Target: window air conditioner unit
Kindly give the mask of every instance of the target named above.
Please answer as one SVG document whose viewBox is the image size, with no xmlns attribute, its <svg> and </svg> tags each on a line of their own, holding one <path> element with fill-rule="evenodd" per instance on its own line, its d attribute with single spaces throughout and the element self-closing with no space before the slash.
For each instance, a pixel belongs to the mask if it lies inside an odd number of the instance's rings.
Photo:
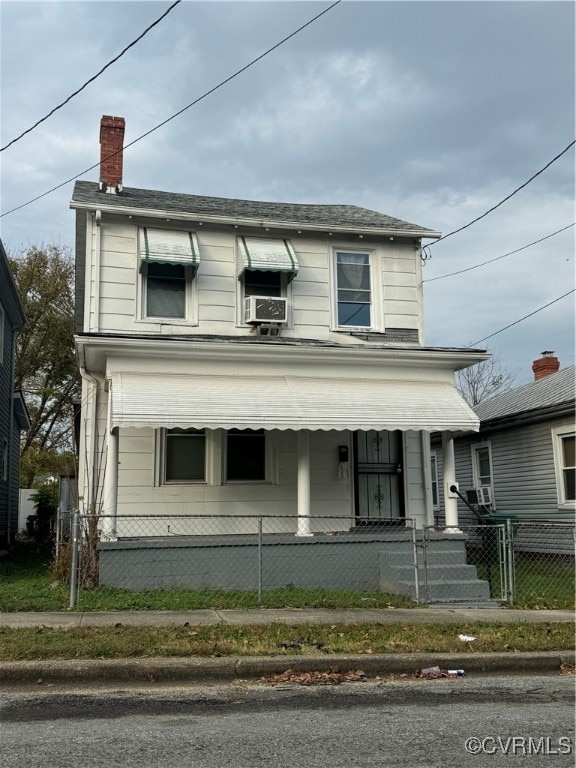
<svg viewBox="0 0 576 768">
<path fill-rule="evenodd" d="M 478 504 L 484 506 L 491 506 L 493 502 L 492 498 L 492 494 L 491 487 L 487 486 L 483 486 L 476 489 L 477 496 L 478 500 Z"/>
<path fill-rule="evenodd" d="M 287 302 L 286 298 L 280 297 L 272 297 L 250 296 L 245 298 L 244 311 L 244 321 L 247 323 L 286 323 L 287 319 Z"/>
</svg>

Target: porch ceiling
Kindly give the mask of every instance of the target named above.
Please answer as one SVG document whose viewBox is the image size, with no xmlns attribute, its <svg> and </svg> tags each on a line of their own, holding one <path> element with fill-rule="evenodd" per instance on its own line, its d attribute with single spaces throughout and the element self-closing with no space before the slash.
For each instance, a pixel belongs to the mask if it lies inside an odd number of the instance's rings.
<svg viewBox="0 0 576 768">
<path fill-rule="evenodd" d="M 429 381 L 385 381 L 376 379 L 279 376 L 225 376 L 115 372 L 111 379 L 110 427 L 167 427 L 224 429 L 243 428 L 327 430 L 375 430 L 478 431 L 480 421 L 450 383 Z"/>
</svg>

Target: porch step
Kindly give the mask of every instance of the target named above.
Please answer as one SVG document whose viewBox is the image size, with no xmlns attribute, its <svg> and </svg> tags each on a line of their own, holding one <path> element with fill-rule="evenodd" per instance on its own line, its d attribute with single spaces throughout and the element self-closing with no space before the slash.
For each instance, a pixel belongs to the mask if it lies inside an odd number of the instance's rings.
<svg viewBox="0 0 576 768">
<path fill-rule="evenodd" d="M 431 538 L 425 542 L 418 542 L 417 548 L 418 582 L 419 599 L 430 603 L 461 606 L 465 605 L 476 606 L 483 605 L 491 607 L 498 605 L 491 597 L 489 582 L 477 578 L 477 568 L 466 563 L 466 536 L 447 536 L 443 538 Z M 403 547 L 388 548 L 384 547 L 379 556 L 380 578 L 380 588 L 385 591 L 403 594 L 414 598 L 416 594 L 412 545 L 408 544 Z"/>
</svg>

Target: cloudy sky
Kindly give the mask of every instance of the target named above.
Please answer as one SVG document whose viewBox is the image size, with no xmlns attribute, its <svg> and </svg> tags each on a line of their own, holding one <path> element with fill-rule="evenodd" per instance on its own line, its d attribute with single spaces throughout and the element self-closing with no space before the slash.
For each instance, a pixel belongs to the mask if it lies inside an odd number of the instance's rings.
<svg viewBox="0 0 576 768">
<path fill-rule="evenodd" d="M 574 2 L 495 2 L 360 2 L 345 0 L 257 64 L 124 152 L 124 184 L 130 186 L 205 195 L 291 202 L 356 204 L 447 233 L 480 216 L 539 171 L 574 140 Z M 126 117 L 126 141 L 130 143 L 201 96 L 329 6 L 328 2 L 183 2 L 99 78 L 44 123 L 1 153 L 1 238 L 10 252 L 41 243 L 74 245 L 74 215 L 68 208 L 73 182 L 18 210 L 10 211 L 75 176 L 97 181 L 97 170 L 82 172 L 99 161 L 99 123 L 102 113 Z M 574 147 L 489 217 L 431 247 L 424 273 L 428 345 L 466 347 L 560 297 L 574 287 L 574 227 L 495 263 L 449 277 L 443 276 L 507 254 L 574 223 Z M 172 2 L 1 2 L 1 143 L 7 144 L 69 96 L 168 9 Z M 563 366 L 574 363 L 574 298 L 574 293 L 481 344 L 499 355 L 505 368 L 516 371 L 518 384 L 532 380 L 531 362 L 544 350 L 555 350 Z"/>
</svg>

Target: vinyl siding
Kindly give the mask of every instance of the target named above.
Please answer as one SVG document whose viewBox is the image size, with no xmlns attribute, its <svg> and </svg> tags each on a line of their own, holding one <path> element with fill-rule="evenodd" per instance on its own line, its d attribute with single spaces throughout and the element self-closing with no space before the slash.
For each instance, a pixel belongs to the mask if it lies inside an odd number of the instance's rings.
<svg viewBox="0 0 576 768">
<path fill-rule="evenodd" d="M 85 330 L 115 333 L 149 333 L 246 335 L 251 330 L 237 322 L 238 281 L 236 275 L 236 232 L 223 232 L 196 226 L 200 252 L 200 265 L 192 291 L 195 306 L 190 315 L 191 321 L 163 322 L 141 318 L 138 295 L 141 289 L 137 251 L 137 226 L 118 217 L 108 220 L 104 217 L 99 228 L 88 218 L 86 238 L 87 266 Z M 332 338 L 334 302 L 331 297 L 334 291 L 332 261 L 335 246 L 358 249 L 358 241 L 340 241 L 336 244 L 326 238 L 294 235 L 290 238 L 300 265 L 298 274 L 290 285 L 292 324 L 282 330 L 283 336 L 305 338 Z M 421 331 L 421 315 L 417 277 L 418 254 L 413 245 L 404 245 L 397 242 L 373 243 L 366 243 L 374 258 L 373 316 L 379 320 L 377 330 L 400 328 Z M 348 336 L 339 336 L 345 343 Z"/>
</svg>

